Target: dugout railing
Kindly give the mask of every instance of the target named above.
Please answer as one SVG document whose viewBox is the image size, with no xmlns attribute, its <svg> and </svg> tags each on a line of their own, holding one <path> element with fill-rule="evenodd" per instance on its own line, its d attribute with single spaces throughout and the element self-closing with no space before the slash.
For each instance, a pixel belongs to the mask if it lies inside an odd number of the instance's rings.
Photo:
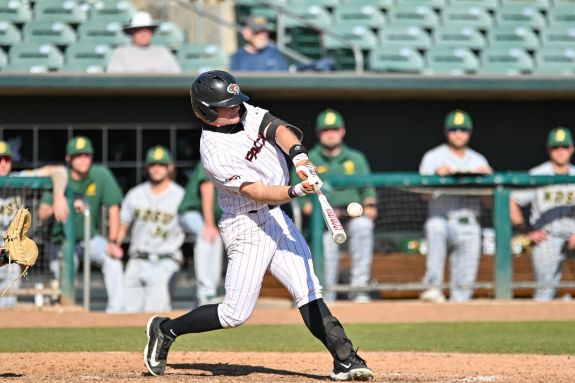
<svg viewBox="0 0 575 383">
<path fill-rule="evenodd" d="M 575 184 L 575 176 L 534 176 L 521 172 L 502 172 L 485 176 L 471 175 L 462 175 L 445 177 L 435 176 L 422 176 L 416 173 L 380 173 L 367 176 L 341 176 L 325 177 L 325 187 L 329 196 L 329 188 L 340 189 L 369 186 L 375 187 L 378 193 L 378 200 L 385 193 L 407 193 L 413 196 L 400 200 L 395 196 L 397 207 L 390 208 L 388 203 L 378 201 L 378 211 L 379 217 L 376 223 L 376 231 L 383 231 L 382 227 L 391 228 L 405 224 L 405 217 L 409 217 L 415 205 L 423 205 L 418 208 L 426 210 L 426 204 L 433 195 L 454 195 L 479 197 L 487 201 L 489 213 L 481 222 L 482 226 L 492 225 L 495 232 L 494 247 L 493 282 L 476 282 L 474 287 L 492 290 L 496 299 L 513 299 L 513 288 L 533 288 L 538 285 L 534 282 L 514 282 L 511 243 L 513 232 L 510 216 L 510 193 L 515 189 L 542 187 L 555 184 Z M 317 198 L 314 198 L 314 207 L 310 222 L 310 242 L 315 268 L 319 278 L 324 285 L 323 235 L 325 227 Z M 355 291 L 378 292 L 402 290 L 424 290 L 426 285 L 418 281 L 406 283 L 388 283 L 381 281 L 361 288 L 339 283 L 327 288 L 337 292 L 351 292 Z M 423 233 L 423 222 L 427 212 L 420 211 L 419 222 L 414 222 Z M 570 281 L 562 281 L 558 287 L 574 288 L 575 283 Z M 395 222 L 389 220 L 385 221 L 386 215 L 390 210 L 394 211 Z M 450 287 L 444 283 L 443 288 Z"/>
</svg>

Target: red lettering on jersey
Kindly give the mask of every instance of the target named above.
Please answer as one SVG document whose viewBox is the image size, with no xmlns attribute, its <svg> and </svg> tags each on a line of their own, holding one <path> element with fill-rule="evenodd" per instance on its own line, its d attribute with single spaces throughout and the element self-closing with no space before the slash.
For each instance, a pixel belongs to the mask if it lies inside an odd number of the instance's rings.
<svg viewBox="0 0 575 383">
<path fill-rule="evenodd" d="M 266 142 L 266 139 L 260 134 L 258 134 L 258 137 L 254 142 L 251 148 L 246 154 L 245 159 L 251 162 L 252 160 L 257 159 L 257 155 L 260 153 Z"/>
</svg>

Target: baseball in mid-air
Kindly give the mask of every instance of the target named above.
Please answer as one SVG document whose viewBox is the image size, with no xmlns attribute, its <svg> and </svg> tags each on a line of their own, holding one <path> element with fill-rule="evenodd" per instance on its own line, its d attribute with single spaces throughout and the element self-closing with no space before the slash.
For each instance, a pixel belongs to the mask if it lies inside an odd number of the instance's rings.
<svg viewBox="0 0 575 383">
<path fill-rule="evenodd" d="M 347 207 L 347 212 L 350 217 L 358 217 L 362 215 L 363 213 L 363 209 L 362 205 L 356 202 L 351 202 Z"/>
</svg>

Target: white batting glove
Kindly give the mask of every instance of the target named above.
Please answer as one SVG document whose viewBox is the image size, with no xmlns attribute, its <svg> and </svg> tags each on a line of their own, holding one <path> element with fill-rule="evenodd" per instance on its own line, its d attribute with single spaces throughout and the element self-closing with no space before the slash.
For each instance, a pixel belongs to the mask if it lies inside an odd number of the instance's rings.
<svg viewBox="0 0 575 383">
<path fill-rule="evenodd" d="M 310 185 L 308 181 L 304 181 L 292 186 L 288 189 L 288 195 L 292 198 L 301 197 L 315 192 L 314 186 Z"/>
<path fill-rule="evenodd" d="M 304 153 L 301 153 L 296 156 L 292 160 L 296 168 L 296 171 L 298 175 L 303 181 L 307 181 L 313 187 L 316 192 L 320 190 L 323 185 L 323 183 L 317 174 L 315 165 L 309 160 L 308 155 Z"/>
</svg>

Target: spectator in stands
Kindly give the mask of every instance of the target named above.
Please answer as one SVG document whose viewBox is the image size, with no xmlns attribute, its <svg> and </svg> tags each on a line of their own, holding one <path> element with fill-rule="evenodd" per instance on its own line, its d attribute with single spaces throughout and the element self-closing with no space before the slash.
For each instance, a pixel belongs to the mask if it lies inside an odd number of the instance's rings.
<svg viewBox="0 0 575 383">
<path fill-rule="evenodd" d="M 89 208 L 90 216 L 91 237 L 89 242 L 91 261 L 101 266 L 105 284 L 108 300 L 106 311 L 112 313 L 123 311 L 124 274 L 122 260 L 123 253 L 115 236 L 120 222 L 120 204 L 122 200 L 122 192 L 110 170 L 104 166 L 92 164 L 94 151 L 91 141 L 87 137 L 76 136 L 67 143 L 65 159 L 69 166 L 69 185 L 75 197 L 73 204 L 76 212 L 75 229 L 76 244 L 75 249 L 77 254 L 83 253 L 84 245 L 84 214 L 85 208 Z M 60 273 L 60 262 L 64 237 L 63 224 L 54 224 L 51 237 L 58 248 L 58 258 L 50 260 L 50 270 L 58 280 Z M 38 213 L 40 220 L 46 220 L 53 214 L 52 203 L 54 197 L 51 192 L 43 196 Z M 103 206 L 107 208 L 108 224 L 107 239 L 103 236 L 107 233 L 100 233 Z"/>
<path fill-rule="evenodd" d="M 288 71 L 288 64 L 283 54 L 270 39 L 270 32 L 267 18 L 260 16 L 253 16 L 248 19 L 247 25 L 243 28 L 242 33 L 243 37 L 246 42 L 244 46 L 238 49 L 231 57 L 230 70 L 233 71 Z"/>
<path fill-rule="evenodd" d="M 152 37 L 158 25 L 154 23 L 150 14 L 146 12 L 141 11 L 135 13 L 128 24 L 124 27 L 123 31 L 131 37 L 131 44 L 119 47 L 113 51 L 107 67 L 107 72 L 112 73 L 180 73 L 181 69 L 177 60 L 170 50 L 163 46 L 156 46 L 151 44 Z"/>
<path fill-rule="evenodd" d="M 523 226 L 524 220 L 521 207 L 530 205 L 531 212 L 529 220 L 530 226 L 527 236 L 533 245 L 531 255 L 534 274 L 538 286 L 535 290 L 534 299 L 540 301 L 547 301 L 555 298 L 557 285 L 562 277 L 563 264 L 567 256 L 575 254 L 575 219 L 573 215 L 575 200 L 575 184 L 557 184 L 526 190 L 514 191 L 511 195 L 511 218 L 514 225 Z M 549 131 L 547 143 L 548 161 L 533 168 L 528 172 L 532 175 L 575 175 L 575 167 L 570 163 L 575 149 L 572 134 L 569 129 L 560 127 Z"/>
<path fill-rule="evenodd" d="M 184 189 L 170 178 L 175 168 L 168 148 L 158 145 L 149 149 L 145 160 L 148 180 L 132 188 L 127 194 L 122 203 L 120 215 L 121 220 L 116 238 L 117 243 L 122 243 L 128 234 L 130 238 L 129 256 L 125 276 L 125 312 L 154 312 L 171 310 L 170 282 L 179 269 L 183 259 L 181 248 L 185 235 L 178 219 L 178 209 L 184 195 Z"/>
<path fill-rule="evenodd" d="M 69 212 L 68 207 L 68 203 L 65 194 L 68 178 L 65 166 L 49 165 L 37 169 L 12 172 L 12 151 L 8 143 L 4 141 L 0 141 L 0 177 L 50 177 L 52 181 L 54 197 L 52 208 L 56 219 L 61 222 L 66 220 Z M 23 192 L 12 188 L 4 188 L 0 193 L 0 222 L 3 233 L 7 228 L 18 210 L 23 207 L 27 207 L 26 203 L 31 201 L 23 200 L 26 196 Z M 0 267 L 0 293 L 10 286 L 13 288 L 19 288 L 21 281 L 18 277 L 22 274 L 19 265 L 14 264 L 4 267 Z M 0 297 L 0 308 L 14 307 L 18 299 L 14 296 L 6 295 Z M 2 246 L 3 239 L 0 236 L 0 246 Z"/>
<path fill-rule="evenodd" d="M 196 296 L 199 306 L 219 302 L 217 291 L 221 278 L 223 263 L 223 243 L 218 229 L 217 222 L 222 212 L 217 202 L 215 186 L 206 174 L 203 166 L 200 161 L 187 183 L 185 195 L 179 209 L 181 223 L 185 230 L 195 235 L 194 260 L 194 266 L 196 282 Z"/>
<path fill-rule="evenodd" d="M 419 296 L 422 300 L 432 302 L 442 302 L 446 299 L 440 287 L 443 283 L 445 264 L 448 251 L 450 252 L 450 301 L 465 301 L 472 298 L 481 252 L 481 229 L 478 220 L 480 209 L 480 201 L 479 197 L 460 195 L 442 195 L 438 191 L 431 196 L 428 206 L 428 218 L 425 224 L 425 231 L 428 248 L 426 263 L 426 271 L 423 282 L 429 287 Z M 462 110 L 454 110 L 445 117 L 444 131 L 447 142 L 425 153 L 421 162 L 419 171 L 421 175 L 434 175 L 443 176 L 473 174 L 490 174 L 492 170 L 484 156 L 469 148 L 468 144 L 471 136 L 473 125 L 470 115 Z"/>
<path fill-rule="evenodd" d="M 377 217 L 376 192 L 373 187 L 334 189 L 326 182 L 323 189 L 334 209 L 346 227 L 346 231 L 348 235 L 349 251 L 352 263 L 351 268 L 350 283 L 352 287 L 365 288 L 370 281 L 374 244 L 374 221 Z M 315 164 L 317 173 L 322 176 L 337 175 L 358 176 L 367 175 L 371 173 L 369 164 L 364 154 L 347 146 L 343 141 L 346 131 L 344 120 L 340 113 L 332 109 L 323 110 L 317 117 L 316 127 L 319 143 L 309 151 L 309 160 Z M 325 301 L 334 301 L 337 294 L 329 289 L 338 283 L 339 273 L 340 247 L 332 239 L 329 233 L 325 232 L 323 237 L 325 282 L 327 290 L 323 295 Z M 347 214 L 347 205 L 352 202 L 363 203 L 364 213 L 361 217 L 350 218 Z M 359 303 L 365 303 L 370 302 L 369 294 L 365 291 L 350 294 L 350 298 Z M 313 207 L 311 198 L 301 198 L 303 204 L 302 211 L 304 215 L 311 215 Z M 294 183 L 298 178 L 294 173 L 291 178 Z"/>
</svg>

